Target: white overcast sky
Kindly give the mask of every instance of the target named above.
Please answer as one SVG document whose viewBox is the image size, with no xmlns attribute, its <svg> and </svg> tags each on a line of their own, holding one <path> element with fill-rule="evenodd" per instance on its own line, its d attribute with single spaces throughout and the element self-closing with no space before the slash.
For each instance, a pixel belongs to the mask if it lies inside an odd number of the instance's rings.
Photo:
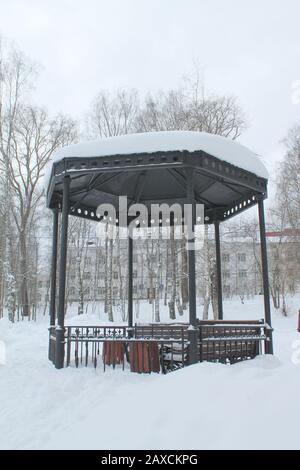
<svg viewBox="0 0 300 470">
<path fill-rule="evenodd" d="M 135 87 L 144 91 L 178 86 L 182 75 L 192 74 L 195 62 L 204 70 L 206 88 L 217 93 L 236 95 L 247 116 L 250 128 L 239 140 L 264 156 L 268 169 L 273 169 L 284 150 L 280 142 L 290 127 L 300 121 L 300 105 L 293 104 L 291 97 L 292 83 L 300 79 L 300 0 L 87 0 L 0 0 L 0 34 L 16 42 L 30 58 L 41 63 L 43 68 L 38 81 L 36 100 L 54 112 L 63 111 L 76 118 L 86 111 L 92 99 L 100 88 Z"/>
</svg>

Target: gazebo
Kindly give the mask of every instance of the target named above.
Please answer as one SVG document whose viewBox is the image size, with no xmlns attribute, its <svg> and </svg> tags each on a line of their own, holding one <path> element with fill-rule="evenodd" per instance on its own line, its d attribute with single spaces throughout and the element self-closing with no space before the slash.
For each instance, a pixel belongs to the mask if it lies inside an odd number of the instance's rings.
<svg viewBox="0 0 300 470">
<path fill-rule="evenodd" d="M 159 347 L 161 356 L 168 363 L 192 364 L 204 360 L 225 361 L 235 362 L 253 357 L 261 352 L 268 354 L 273 353 L 264 208 L 264 201 L 267 197 L 268 173 L 259 156 L 238 143 L 223 137 L 205 133 L 185 131 L 171 131 L 135 134 L 108 138 L 102 140 L 72 145 L 61 149 L 56 155 L 47 179 L 47 206 L 53 211 L 53 240 L 50 297 L 50 325 L 49 358 L 58 369 L 70 364 L 71 345 L 75 343 L 75 361 L 78 366 L 83 345 L 91 345 L 93 362 L 96 363 L 100 342 L 108 344 L 102 348 L 107 351 L 111 342 L 120 340 L 122 345 L 153 341 Z M 116 209 L 116 222 L 127 227 L 139 214 L 121 217 L 119 206 L 119 196 L 127 196 L 130 205 L 140 203 L 149 209 L 152 204 L 189 204 L 192 209 L 191 221 L 193 230 L 197 222 L 195 209 L 197 204 L 204 204 L 204 224 L 214 224 L 215 236 L 219 320 L 203 322 L 197 318 L 196 297 L 195 250 L 188 250 L 189 317 L 188 324 L 135 325 L 133 315 L 133 238 L 128 236 L 128 327 L 64 327 L 67 252 L 68 220 L 70 215 L 100 222 L 105 218 L 96 211 L 100 204 L 110 204 Z M 262 278 L 264 301 L 264 321 L 223 321 L 222 280 L 220 234 L 220 224 L 254 205 L 258 207 L 260 233 Z M 153 220 L 150 215 L 144 222 L 145 226 L 160 225 L 161 220 Z M 170 218 L 171 225 L 185 224 L 185 220 Z M 178 360 L 178 343 L 182 344 L 179 354 L 183 361 Z M 59 234 L 59 214 L 62 214 Z M 115 352 L 113 361 L 119 362 Z M 58 303 L 56 291 L 58 283 Z"/>
</svg>

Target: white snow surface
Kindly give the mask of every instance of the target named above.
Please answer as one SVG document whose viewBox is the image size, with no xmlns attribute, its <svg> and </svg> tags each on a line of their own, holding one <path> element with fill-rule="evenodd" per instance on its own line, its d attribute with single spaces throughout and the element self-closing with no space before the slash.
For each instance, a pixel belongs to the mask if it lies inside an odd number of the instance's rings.
<svg viewBox="0 0 300 470">
<path fill-rule="evenodd" d="M 300 335 L 296 330 L 300 296 L 290 300 L 290 315 L 287 319 L 274 312 L 275 344 L 275 356 L 261 356 L 254 360 L 230 366 L 207 363 L 198 364 L 167 375 L 155 374 L 148 375 L 131 373 L 118 367 L 114 370 L 108 367 L 104 374 L 100 365 L 96 371 L 92 368 L 70 368 L 56 370 L 47 359 L 48 337 L 46 316 L 36 323 L 22 322 L 10 325 L 6 319 L 0 320 L 0 341 L 6 342 L 7 365 L 0 365 L 0 449 L 273 449 L 300 449 L 299 432 L 300 413 L 299 400 L 300 378 L 300 365 L 292 362 L 292 355 L 298 348 L 300 360 Z M 242 304 L 237 300 L 224 302 L 226 318 L 250 319 L 262 317 L 263 297 L 257 297 Z M 96 313 L 68 319 L 68 323 L 103 323 L 104 317 Z M 140 321 L 151 320 L 151 312 L 146 304 L 141 310 Z M 163 321 L 166 317 L 166 311 L 162 316 Z"/>
<path fill-rule="evenodd" d="M 128 155 L 132 154 L 174 151 L 187 151 L 192 152 L 201 150 L 221 160 L 232 164 L 253 173 L 258 176 L 268 179 L 268 172 L 260 156 L 239 143 L 228 138 L 203 132 L 183 131 L 164 131 L 160 132 L 153 132 L 123 135 L 99 140 L 79 143 L 62 148 L 55 153 L 52 163 L 67 157 L 96 157 L 116 155 Z M 49 170 L 46 177 L 49 178 Z"/>
</svg>

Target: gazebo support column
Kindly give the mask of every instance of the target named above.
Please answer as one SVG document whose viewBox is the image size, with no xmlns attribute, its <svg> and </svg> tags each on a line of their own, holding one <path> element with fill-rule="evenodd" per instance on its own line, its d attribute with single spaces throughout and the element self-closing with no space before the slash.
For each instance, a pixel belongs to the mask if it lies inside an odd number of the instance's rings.
<svg viewBox="0 0 300 470">
<path fill-rule="evenodd" d="M 49 335 L 49 349 L 48 356 L 49 360 L 54 361 L 55 354 L 54 345 L 55 344 L 52 338 L 54 333 L 56 312 L 56 284 L 57 262 L 57 254 L 58 232 L 58 209 L 54 208 L 52 212 L 53 212 L 53 230 L 52 249 L 51 272 L 50 300 L 49 311 L 50 320 Z"/>
<path fill-rule="evenodd" d="M 265 224 L 264 205 L 263 198 L 260 198 L 258 202 L 259 223 L 260 231 L 261 256 L 262 266 L 263 289 L 264 295 L 264 301 L 265 321 L 271 328 L 272 324 L 271 318 L 270 297 L 269 286 L 268 271 L 267 252 L 266 235 Z M 273 354 L 273 344 L 272 331 L 269 330 L 268 336 L 269 340 L 266 343 L 266 354 Z"/>
<path fill-rule="evenodd" d="M 196 216 L 195 212 L 194 179 L 194 173 L 193 168 L 186 168 L 187 184 L 187 203 L 189 206 L 189 211 L 188 215 L 192 218 L 189 221 L 189 230 L 193 233 L 188 233 L 188 254 L 189 276 L 189 321 L 190 325 L 188 330 L 189 346 L 189 365 L 198 362 L 198 345 L 197 347 L 198 337 L 196 305 L 196 286 L 195 263 L 195 250 L 193 246 L 195 241 L 193 235 L 195 232 L 195 220 Z M 186 214 L 184 214 L 185 218 Z"/>
<path fill-rule="evenodd" d="M 56 348 L 55 367 L 58 369 L 63 368 L 64 362 L 64 327 L 65 305 L 65 296 L 66 274 L 67 249 L 68 229 L 69 196 L 70 188 L 70 178 L 65 175 L 63 182 L 63 200 L 62 207 L 61 230 L 61 235 L 60 244 L 61 242 L 60 257 L 59 282 L 58 314 L 57 316 L 56 337 Z"/>
<path fill-rule="evenodd" d="M 132 234 L 129 233 L 128 240 L 128 327 L 132 329 L 133 327 L 133 243 Z M 129 331 L 129 336 L 132 337 L 132 330 Z"/>
<path fill-rule="evenodd" d="M 219 221 L 215 221 L 214 223 L 215 231 L 215 238 L 216 260 L 216 266 L 217 284 L 218 306 L 218 316 L 219 320 L 223 320 L 223 303 L 222 284 L 222 280 L 221 259 L 220 236 L 220 225 Z"/>
</svg>

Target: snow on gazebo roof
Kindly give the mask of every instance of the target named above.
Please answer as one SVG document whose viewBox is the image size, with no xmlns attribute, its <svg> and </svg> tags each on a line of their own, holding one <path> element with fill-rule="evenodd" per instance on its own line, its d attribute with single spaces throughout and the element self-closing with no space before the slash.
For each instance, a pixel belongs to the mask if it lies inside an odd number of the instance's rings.
<svg viewBox="0 0 300 470">
<path fill-rule="evenodd" d="M 115 155 L 124 155 L 174 151 L 186 151 L 190 152 L 203 151 L 210 155 L 268 180 L 268 172 L 260 157 L 249 149 L 235 141 L 221 136 L 203 132 L 183 131 L 163 131 L 161 132 L 154 132 L 131 134 L 107 138 L 101 140 L 85 142 L 64 147 L 56 152 L 53 162 L 59 161 L 65 158 L 80 157 L 105 157 Z"/>
<path fill-rule="evenodd" d="M 193 168 L 193 181 L 195 201 L 205 206 L 205 216 L 208 223 L 229 218 L 257 203 L 258 197 L 266 198 L 268 173 L 259 156 L 239 143 L 228 138 L 206 133 L 187 131 L 166 131 L 123 135 L 64 147 L 57 152 L 52 163 L 49 167 L 45 179 L 47 187 L 47 207 L 52 208 L 62 207 L 64 174 L 69 176 L 70 190 L 69 201 L 71 213 L 94 220 L 97 215 L 97 207 L 101 204 L 111 204 L 119 211 L 119 196 L 126 195 L 130 201 L 138 201 L 149 209 L 154 204 L 165 202 L 185 206 L 187 194 L 187 168 Z"/>
</svg>

